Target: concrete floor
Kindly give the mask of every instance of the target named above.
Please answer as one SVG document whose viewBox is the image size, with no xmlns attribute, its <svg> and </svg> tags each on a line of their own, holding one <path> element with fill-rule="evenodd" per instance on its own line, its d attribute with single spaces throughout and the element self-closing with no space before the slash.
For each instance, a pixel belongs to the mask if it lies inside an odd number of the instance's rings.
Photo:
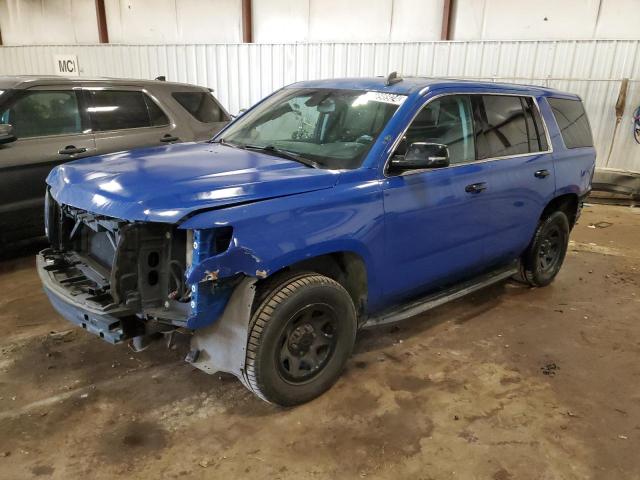
<svg viewBox="0 0 640 480">
<path fill-rule="evenodd" d="M 141 354 L 131 354 L 126 346 L 114 347 L 68 324 L 53 312 L 39 286 L 32 255 L 0 262 L 0 324 L 5 332 L 0 342 L 0 478 L 241 478 L 297 479 L 301 478 L 524 479 L 640 479 L 640 209 L 589 205 L 573 234 L 571 250 L 556 282 L 545 289 L 530 289 L 511 283 L 496 286 L 396 326 L 362 333 L 343 377 L 331 391 L 307 405 L 285 411 L 256 400 L 232 376 L 208 376 L 181 361 L 182 352 L 157 344 Z"/>
</svg>

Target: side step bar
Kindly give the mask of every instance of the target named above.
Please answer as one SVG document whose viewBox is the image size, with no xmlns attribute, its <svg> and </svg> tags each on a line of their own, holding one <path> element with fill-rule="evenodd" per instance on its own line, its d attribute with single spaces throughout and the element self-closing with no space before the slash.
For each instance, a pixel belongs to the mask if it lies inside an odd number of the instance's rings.
<svg viewBox="0 0 640 480">
<path fill-rule="evenodd" d="M 472 279 L 442 291 L 428 295 L 419 299 L 373 316 L 368 318 L 364 323 L 361 328 L 369 328 L 396 322 L 412 317 L 469 294 L 509 278 L 520 271 L 517 263 L 510 265 Z"/>
</svg>

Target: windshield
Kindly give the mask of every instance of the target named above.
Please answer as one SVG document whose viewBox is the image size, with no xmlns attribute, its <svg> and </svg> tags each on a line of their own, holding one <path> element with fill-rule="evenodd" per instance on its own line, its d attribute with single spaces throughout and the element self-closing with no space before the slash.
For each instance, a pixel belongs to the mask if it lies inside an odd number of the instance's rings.
<svg viewBox="0 0 640 480">
<path fill-rule="evenodd" d="M 321 168 L 338 169 L 351 169 L 359 167 L 381 131 L 407 96 L 360 90 L 306 89 L 284 89 L 276 93 L 252 110 L 235 121 L 216 141 L 243 148 L 258 148 L 267 154 L 288 153 Z"/>
</svg>

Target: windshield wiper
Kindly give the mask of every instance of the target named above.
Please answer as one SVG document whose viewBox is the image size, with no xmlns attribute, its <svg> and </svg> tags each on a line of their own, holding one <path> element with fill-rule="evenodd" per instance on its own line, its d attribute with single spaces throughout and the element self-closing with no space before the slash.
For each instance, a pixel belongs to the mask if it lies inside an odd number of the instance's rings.
<svg viewBox="0 0 640 480">
<path fill-rule="evenodd" d="M 292 152 L 270 145 L 263 146 L 257 145 L 246 144 L 238 147 L 250 150 L 255 150 L 273 154 L 283 158 L 295 161 L 312 168 L 320 168 L 316 162 L 300 156 Z"/>
</svg>

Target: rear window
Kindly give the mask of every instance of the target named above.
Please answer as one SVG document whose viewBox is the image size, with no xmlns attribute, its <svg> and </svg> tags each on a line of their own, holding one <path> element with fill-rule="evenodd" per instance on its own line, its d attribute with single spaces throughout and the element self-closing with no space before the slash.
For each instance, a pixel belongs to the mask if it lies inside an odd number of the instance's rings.
<svg viewBox="0 0 640 480">
<path fill-rule="evenodd" d="M 109 90 L 91 90 L 89 93 L 92 105 L 88 108 L 91 118 L 94 131 L 106 131 L 166 125 L 170 124 L 167 116 L 153 100 L 143 92 L 139 91 Z"/>
<path fill-rule="evenodd" d="M 197 120 L 203 123 L 213 123 L 226 121 L 225 115 L 210 93 L 204 92 L 193 91 L 191 92 L 177 92 L 171 93 L 175 100 Z"/>
<path fill-rule="evenodd" d="M 590 127 L 587 116 L 581 101 L 577 100 L 553 98 L 547 98 L 559 128 L 566 147 L 570 149 L 572 148 L 589 147 L 593 146 L 593 141 Z"/>
</svg>

